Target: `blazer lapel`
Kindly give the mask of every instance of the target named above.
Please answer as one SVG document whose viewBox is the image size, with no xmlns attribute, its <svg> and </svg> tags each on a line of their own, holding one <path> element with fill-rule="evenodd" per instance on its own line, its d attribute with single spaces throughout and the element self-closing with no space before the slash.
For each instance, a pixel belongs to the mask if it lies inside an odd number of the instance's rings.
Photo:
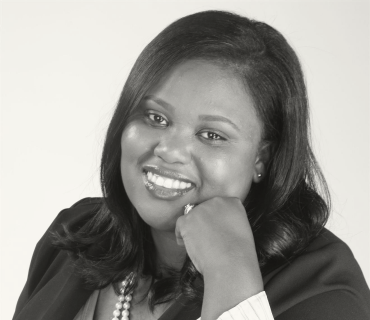
<svg viewBox="0 0 370 320">
<path fill-rule="evenodd" d="M 201 315 L 201 305 L 195 303 L 190 301 L 185 297 L 182 294 L 171 307 L 166 310 L 166 312 L 157 320 L 197 320 Z"/>
<path fill-rule="evenodd" d="M 81 278 L 74 274 L 73 268 L 70 264 L 60 269 L 58 273 L 48 280 L 46 284 L 31 296 L 29 300 L 20 312 L 13 320 L 73 320 L 75 316 L 91 294 L 93 290 L 85 290 Z"/>
<path fill-rule="evenodd" d="M 179 298 L 175 301 L 158 320 L 197 320 L 201 315 L 201 311 L 202 303 L 196 303 L 187 298 L 183 294 L 182 293 Z M 194 286 L 199 289 L 205 286 L 202 278 L 199 275 L 194 281 Z"/>
</svg>

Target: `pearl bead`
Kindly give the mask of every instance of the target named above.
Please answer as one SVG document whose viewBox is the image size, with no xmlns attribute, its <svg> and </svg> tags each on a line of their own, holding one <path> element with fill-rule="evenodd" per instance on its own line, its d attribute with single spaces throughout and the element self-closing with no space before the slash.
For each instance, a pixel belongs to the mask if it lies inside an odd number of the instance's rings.
<svg viewBox="0 0 370 320">
<path fill-rule="evenodd" d="M 113 313 L 114 316 L 117 317 L 120 315 L 120 311 L 118 310 L 114 310 Z"/>
<path fill-rule="evenodd" d="M 120 315 L 122 315 L 121 320 L 129 320 L 129 316 L 130 312 L 128 310 L 131 306 L 130 302 L 132 299 L 132 292 L 129 294 L 125 295 L 125 290 L 127 286 L 132 284 L 135 275 L 136 274 L 132 273 L 128 276 L 127 276 L 125 280 L 121 282 L 122 286 L 119 290 L 121 294 L 118 297 L 118 301 L 115 305 L 116 309 L 113 313 L 114 317 L 112 320 L 119 320 Z M 123 307 L 124 310 L 122 312 L 120 311 Z"/>
<path fill-rule="evenodd" d="M 123 310 L 122 312 L 122 316 L 124 316 L 128 317 L 129 315 L 129 311 L 127 310 Z"/>
</svg>

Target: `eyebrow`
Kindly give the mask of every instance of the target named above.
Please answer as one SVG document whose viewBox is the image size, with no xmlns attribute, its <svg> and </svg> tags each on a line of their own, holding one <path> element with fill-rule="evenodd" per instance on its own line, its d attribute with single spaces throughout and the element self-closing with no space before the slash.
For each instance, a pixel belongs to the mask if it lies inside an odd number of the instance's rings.
<svg viewBox="0 0 370 320">
<path fill-rule="evenodd" d="M 168 109 L 175 109 L 175 107 L 170 104 L 162 99 L 157 97 L 153 95 L 146 95 L 143 100 L 151 100 L 160 105 Z"/>
<path fill-rule="evenodd" d="M 222 122 L 230 124 L 235 130 L 240 131 L 240 130 L 236 124 L 229 119 L 225 117 L 218 115 L 200 115 L 199 118 L 200 120 L 207 121 Z M 153 95 L 146 95 L 143 100 L 151 100 L 160 105 L 168 109 L 175 109 L 175 107 L 162 99 L 157 97 Z"/>
<path fill-rule="evenodd" d="M 199 118 L 200 120 L 207 121 L 215 121 L 227 123 L 231 125 L 232 127 L 238 131 L 240 131 L 240 130 L 236 124 L 229 119 L 225 117 L 218 115 L 200 115 Z"/>
</svg>

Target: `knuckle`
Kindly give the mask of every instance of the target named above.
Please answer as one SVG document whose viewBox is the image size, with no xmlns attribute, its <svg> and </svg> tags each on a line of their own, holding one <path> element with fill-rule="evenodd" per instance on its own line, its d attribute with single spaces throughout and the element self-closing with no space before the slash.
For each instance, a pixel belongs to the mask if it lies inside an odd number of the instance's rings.
<svg viewBox="0 0 370 320">
<path fill-rule="evenodd" d="M 233 197 L 232 199 L 236 204 L 241 205 L 242 205 L 242 203 L 241 199 L 237 197 Z"/>
<path fill-rule="evenodd" d="M 215 204 L 219 204 L 223 202 L 223 198 L 219 196 L 215 196 L 217 197 L 214 197 L 211 201 L 215 203 Z"/>
<path fill-rule="evenodd" d="M 184 220 L 186 216 L 181 216 L 177 219 L 176 223 L 176 227 L 181 227 L 184 223 L 185 221 Z"/>
</svg>

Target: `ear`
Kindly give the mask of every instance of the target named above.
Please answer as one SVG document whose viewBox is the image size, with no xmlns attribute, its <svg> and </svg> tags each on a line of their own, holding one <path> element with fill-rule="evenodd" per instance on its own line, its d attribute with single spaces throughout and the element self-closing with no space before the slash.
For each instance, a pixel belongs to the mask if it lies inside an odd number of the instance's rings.
<svg viewBox="0 0 370 320">
<path fill-rule="evenodd" d="M 271 143 L 264 141 L 262 141 L 259 148 L 255 163 L 255 168 L 253 178 L 253 182 L 255 183 L 259 183 L 264 178 L 266 173 L 271 154 Z"/>
</svg>

